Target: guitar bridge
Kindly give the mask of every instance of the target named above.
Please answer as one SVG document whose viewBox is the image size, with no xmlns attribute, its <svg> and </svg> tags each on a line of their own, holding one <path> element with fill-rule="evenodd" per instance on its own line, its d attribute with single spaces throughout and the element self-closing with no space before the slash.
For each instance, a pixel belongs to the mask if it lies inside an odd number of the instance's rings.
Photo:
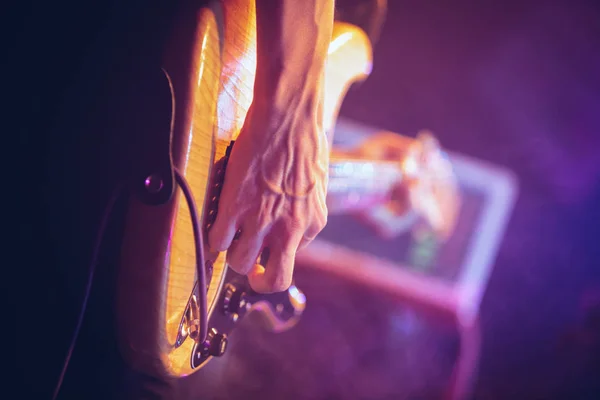
<svg viewBox="0 0 600 400">
<path fill-rule="evenodd" d="M 196 283 L 189 299 L 182 319 L 179 326 L 178 335 L 175 344 L 175 349 L 182 345 L 185 340 L 190 337 L 197 342 L 198 337 L 200 320 L 200 311 L 199 305 L 197 301 L 198 295 L 198 284 Z"/>
</svg>

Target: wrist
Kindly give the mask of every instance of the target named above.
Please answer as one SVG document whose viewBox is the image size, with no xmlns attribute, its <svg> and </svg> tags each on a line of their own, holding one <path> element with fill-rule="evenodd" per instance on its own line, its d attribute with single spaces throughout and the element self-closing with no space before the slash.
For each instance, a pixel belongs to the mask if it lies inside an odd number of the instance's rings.
<svg viewBox="0 0 600 400">
<path fill-rule="evenodd" d="M 292 64 L 275 66 L 263 72 L 257 70 L 257 74 L 255 79 L 254 94 L 255 101 L 263 106 L 272 108 L 275 111 L 289 112 L 293 110 L 310 114 L 317 112 L 318 108 L 322 102 L 325 66 L 323 62 L 321 65 L 301 66 Z"/>
</svg>

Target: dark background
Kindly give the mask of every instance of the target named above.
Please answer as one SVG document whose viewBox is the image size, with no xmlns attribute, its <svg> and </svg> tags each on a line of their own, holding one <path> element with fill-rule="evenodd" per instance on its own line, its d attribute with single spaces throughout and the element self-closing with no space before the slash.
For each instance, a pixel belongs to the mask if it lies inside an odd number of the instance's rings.
<svg viewBox="0 0 600 400">
<path fill-rule="evenodd" d="M 476 389 L 477 398 L 490 399 L 592 398 L 598 373 L 598 327 L 584 329 L 586 299 L 600 293 L 599 230 L 600 214 L 600 10 L 593 2 L 396 1 L 390 1 L 387 21 L 376 49 L 373 76 L 349 95 L 341 111 L 344 116 L 409 135 L 424 127 L 433 130 L 447 148 L 510 168 L 518 175 L 520 195 L 485 296 L 482 310 L 483 346 L 482 365 Z M 79 72 L 85 71 L 94 88 L 102 85 L 99 76 L 108 67 L 100 51 L 84 64 L 86 49 L 103 35 L 99 32 L 111 21 L 117 2 L 24 2 L 7 17 L 8 63 L 15 73 L 6 75 L 8 87 L 17 89 L 11 99 L 17 113 L 12 115 L 17 147 L 25 153 L 13 163 L 19 167 L 19 181 L 35 183 L 21 186 L 23 213 L 16 230 L 27 252 L 19 259 L 17 285 L 6 287 L 17 310 L 17 327 L 32 327 L 19 332 L 12 348 L 17 351 L 16 383 L 21 391 L 46 395 L 56 376 L 72 330 L 86 271 L 78 268 L 65 275 L 64 265 L 87 265 L 93 234 L 79 229 L 80 224 L 95 222 L 106 196 L 85 195 L 86 205 L 75 200 L 73 187 L 92 178 L 85 173 L 94 159 L 103 159 L 103 148 L 88 144 L 71 130 L 63 133 L 50 130 L 63 104 L 83 104 L 71 110 L 75 121 L 86 103 L 70 96 Z M 300 276 L 321 311 L 322 316 L 309 315 L 301 333 L 312 332 L 312 342 L 303 344 L 306 364 L 314 365 L 319 354 L 322 358 L 312 393 L 328 398 L 353 398 L 369 388 L 345 393 L 340 388 L 352 386 L 366 370 L 367 361 L 347 359 L 354 368 L 343 367 L 345 350 L 333 347 L 340 329 L 367 334 L 363 325 L 375 325 L 396 308 L 386 300 L 349 284 L 302 272 Z M 278 357 L 246 349 L 246 364 L 265 372 L 254 379 L 282 383 L 255 393 L 262 395 L 301 393 L 308 379 L 293 378 L 293 368 L 272 362 L 287 359 L 282 351 L 294 346 L 294 336 L 270 337 L 272 349 L 281 349 Z M 399 367 L 388 359 L 384 344 L 371 350 L 374 374 L 389 373 L 391 381 L 401 385 Z M 94 345 L 82 345 L 68 385 L 77 386 L 78 379 L 104 370 L 86 368 L 93 360 L 84 353 Z M 110 345 L 112 339 L 101 333 L 102 323 L 88 322 L 88 338 Z M 395 385 L 383 391 L 379 377 L 380 392 L 371 387 L 372 398 L 398 398 Z M 89 392 L 99 391 L 104 376 L 85 381 Z M 336 308 L 340 298 L 353 298 L 352 307 Z M 108 177 L 101 174 L 96 187 L 108 188 Z M 334 324 L 322 322 L 334 314 L 341 319 Z M 95 301 L 96 311 L 106 308 L 107 302 Z M 338 361 L 346 374 L 334 372 Z M 149 3 L 138 3 L 139 10 L 148 9 Z M 239 339 L 248 347 L 253 347 L 250 339 Z M 252 338 L 252 328 L 246 326 L 247 338 Z M 271 364 L 259 368 L 261 358 Z"/>
</svg>

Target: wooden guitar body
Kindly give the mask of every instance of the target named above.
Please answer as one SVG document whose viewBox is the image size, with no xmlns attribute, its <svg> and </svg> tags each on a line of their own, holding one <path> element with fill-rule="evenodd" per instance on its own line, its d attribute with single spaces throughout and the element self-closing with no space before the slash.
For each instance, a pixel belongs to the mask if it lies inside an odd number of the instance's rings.
<svg viewBox="0 0 600 400">
<path fill-rule="evenodd" d="M 196 263 L 192 224 L 187 203 L 178 190 L 169 202 L 158 206 L 147 205 L 132 196 L 127 219 L 117 295 L 117 318 L 121 351 L 127 361 L 137 370 L 152 376 L 185 376 L 193 372 L 212 357 L 223 353 L 228 335 L 236 322 L 247 311 L 260 310 L 274 329 L 285 329 L 294 324 L 304 307 L 304 296 L 294 285 L 287 292 L 263 297 L 250 292 L 245 278 L 227 269 L 224 253 L 209 252 L 208 246 L 204 246 L 207 271 L 208 326 L 209 336 L 206 343 L 195 343 L 188 325 L 196 319 L 193 292 L 202 288 L 196 288 Z M 252 99 L 256 61 L 256 27 L 254 2 L 250 0 L 226 0 L 203 8 L 191 6 L 181 12 L 164 55 L 162 67 L 170 83 L 174 106 L 172 125 L 172 163 L 185 177 L 195 198 L 205 232 L 213 219 L 218 201 L 218 186 L 222 183 L 224 157 L 228 146 L 237 137 Z M 351 25 L 336 23 L 330 47 L 326 73 L 325 124 L 328 131 L 332 128 L 343 96 L 353 81 L 367 77 L 371 68 L 371 46 L 364 32 Z"/>
</svg>

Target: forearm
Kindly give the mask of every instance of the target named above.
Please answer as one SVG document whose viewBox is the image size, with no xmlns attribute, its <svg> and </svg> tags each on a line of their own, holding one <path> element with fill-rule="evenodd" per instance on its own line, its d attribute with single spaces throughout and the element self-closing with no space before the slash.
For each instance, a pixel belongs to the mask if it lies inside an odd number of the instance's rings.
<svg viewBox="0 0 600 400">
<path fill-rule="evenodd" d="M 323 126 L 323 97 L 325 64 L 333 27 L 333 0 L 255 0 L 257 21 L 257 63 L 253 99 L 229 161 L 219 203 L 219 212 L 209 234 L 211 248 L 227 252 L 227 263 L 239 273 L 247 274 L 251 286 L 258 292 L 282 291 L 288 288 L 292 280 L 296 250 L 310 242 L 323 228 L 327 219 L 326 194 L 329 153 Z M 257 265 L 256 260 L 265 247 L 271 251 L 266 265 Z M 241 232 L 235 245 L 230 248 L 237 232 Z"/>
<path fill-rule="evenodd" d="M 268 102 L 273 111 L 294 109 L 299 104 L 310 107 L 319 107 L 310 99 L 321 96 L 325 63 L 333 27 L 334 0 L 256 0 L 257 30 L 257 66 L 255 88 L 255 100 Z M 309 113 L 314 110 L 303 110 Z"/>
<path fill-rule="evenodd" d="M 297 194 L 313 190 L 315 184 L 325 185 L 329 155 L 327 137 L 323 129 L 323 100 L 325 64 L 333 28 L 334 0 L 256 0 L 257 30 L 257 64 L 252 109 L 245 123 L 248 132 L 253 132 L 253 145 L 262 156 L 260 168 L 262 179 L 271 190 Z"/>
</svg>

